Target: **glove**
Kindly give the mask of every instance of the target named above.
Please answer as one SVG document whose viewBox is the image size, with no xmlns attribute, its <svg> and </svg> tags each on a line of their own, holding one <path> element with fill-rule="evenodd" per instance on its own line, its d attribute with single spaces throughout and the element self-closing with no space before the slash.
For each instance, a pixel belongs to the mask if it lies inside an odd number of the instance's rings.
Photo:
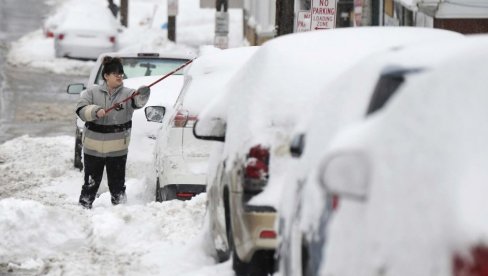
<svg viewBox="0 0 488 276">
<path fill-rule="evenodd" d="M 142 96 L 148 96 L 150 93 L 150 88 L 147 86 L 142 86 L 138 88 L 137 92 Z"/>
</svg>

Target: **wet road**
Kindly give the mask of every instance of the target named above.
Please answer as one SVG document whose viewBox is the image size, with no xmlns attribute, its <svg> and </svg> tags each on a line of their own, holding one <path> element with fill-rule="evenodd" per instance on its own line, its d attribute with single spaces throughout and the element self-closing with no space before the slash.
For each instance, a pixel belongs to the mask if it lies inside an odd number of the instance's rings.
<svg viewBox="0 0 488 276">
<path fill-rule="evenodd" d="M 11 43 L 28 33 L 38 29 L 50 11 L 51 7 L 45 5 L 44 1 L 32 0 L 0 0 L 0 143 L 22 135 L 39 136 L 74 135 L 74 120 L 73 109 L 77 96 L 68 95 L 65 91 L 68 84 L 74 82 L 84 82 L 86 76 L 79 77 L 60 75 L 33 69 L 6 64 L 6 56 Z"/>
</svg>

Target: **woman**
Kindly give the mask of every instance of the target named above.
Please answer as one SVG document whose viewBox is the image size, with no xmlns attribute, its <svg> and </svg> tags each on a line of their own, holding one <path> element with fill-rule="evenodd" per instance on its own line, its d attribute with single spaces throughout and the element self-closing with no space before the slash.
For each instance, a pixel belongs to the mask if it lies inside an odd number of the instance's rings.
<svg viewBox="0 0 488 276">
<path fill-rule="evenodd" d="M 84 164 L 84 182 L 79 200 L 79 204 L 86 208 L 91 208 L 102 179 L 104 167 L 106 168 L 108 184 L 111 195 L 112 204 L 116 205 L 126 201 L 125 188 L 125 172 L 131 129 L 131 121 L 134 110 L 141 108 L 146 104 L 149 98 L 150 90 L 148 86 L 142 86 L 137 90 L 139 94 L 130 100 L 120 104 L 116 108 L 109 112 L 105 110 L 131 96 L 136 91 L 123 86 L 124 70 L 120 59 L 106 56 L 103 61 L 102 75 L 104 80 L 103 84 L 99 86 L 94 86 L 82 92 L 76 107 L 76 113 L 85 123 L 83 140 Z"/>
</svg>

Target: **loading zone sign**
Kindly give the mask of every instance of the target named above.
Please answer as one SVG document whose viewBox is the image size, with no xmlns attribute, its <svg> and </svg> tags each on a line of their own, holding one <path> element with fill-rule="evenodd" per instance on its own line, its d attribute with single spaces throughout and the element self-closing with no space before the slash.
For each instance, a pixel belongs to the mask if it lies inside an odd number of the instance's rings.
<svg viewBox="0 0 488 276">
<path fill-rule="evenodd" d="M 312 0 L 311 15 L 311 30 L 331 29 L 335 28 L 336 18 L 337 9 L 336 0 Z"/>
</svg>

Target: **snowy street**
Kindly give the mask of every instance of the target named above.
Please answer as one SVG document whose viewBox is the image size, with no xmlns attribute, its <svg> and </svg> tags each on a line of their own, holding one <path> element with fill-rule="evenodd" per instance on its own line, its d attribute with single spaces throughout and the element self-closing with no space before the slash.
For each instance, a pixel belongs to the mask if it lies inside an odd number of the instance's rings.
<svg viewBox="0 0 488 276">
<path fill-rule="evenodd" d="M 203 194 L 190 201 L 173 201 L 161 203 L 152 202 L 153 191 L 148 191 L 145 180 L 137 179 L 137 171 L 132 170 L 134 164 L 128 163 L 127 187 L 128 205 L 111 207 L 109 192 L 105 192 L 95 201 L 93 210 L 85 210 L 79 207 L 77 202 L 82 181 L 82 173 L 72 168 L 72 153 L 73 137 L 65 136 L 46 138 L 31 138 L 24 136 L 0 145 L 0 174 L 2 181 L 0 188 L 0 232 L 4 234 L 0 242 L 0 274 L 4 276 L 7 271 L 20 273 L 7 275 L 208 275 L 233 275 L 229 262 L 216 266 L 212 257 L 208 254 L 203 222 L 206 196 Z"/>
</svg>

